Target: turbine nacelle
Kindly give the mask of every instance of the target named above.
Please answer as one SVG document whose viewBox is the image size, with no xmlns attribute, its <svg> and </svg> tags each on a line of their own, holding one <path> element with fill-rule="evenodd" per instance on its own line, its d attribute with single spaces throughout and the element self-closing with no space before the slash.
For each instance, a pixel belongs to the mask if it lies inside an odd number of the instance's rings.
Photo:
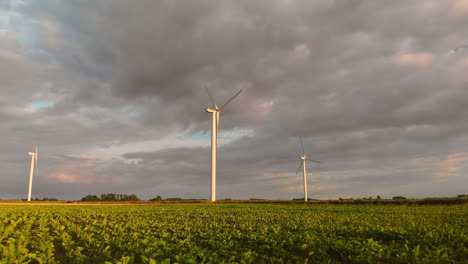
<svg viewBox="0 0 468 264">
<path fill-rule="evenodd" d="M 214 113 L 219 112 L 219 110 L 210 108 L 208 108 L 207 107 L 206 112 L 210 113 Z"/>
<path fill-rule="evenodd" d="M 309 159 L 308 156 L 302 156 L 298 159 L 301 159 L 303 162 L 307 160 L 308 161 L 309 161 L 322 164 L 322 162 L 315 160 Z"/>
</svg>

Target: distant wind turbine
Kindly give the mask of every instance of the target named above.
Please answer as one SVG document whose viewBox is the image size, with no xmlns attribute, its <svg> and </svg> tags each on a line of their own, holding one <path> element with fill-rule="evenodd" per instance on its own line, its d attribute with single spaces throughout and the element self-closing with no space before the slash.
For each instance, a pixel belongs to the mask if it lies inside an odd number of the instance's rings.
<svg viewBox="0 0 468 264">
<path fill-rule="evenodd" d="M 220 107 L 217 106 L 213 98 L 207 88 L 206 90 L 214 107 L 215 108 L 208 108 L 205 110 L 209 113 L 212 113 L 212 123 L 211 146 L 212 153 L 211 184 L 211 196 L 210 201 L 216 201 L 216 178 L 217 166 L 216 168 L 217 162 L 217 138 L 219 127 L 220 112 L 236 97 L 244 90 L 241 90 L 238 92 L 228 100 L 227 100 L 225 104 Z"/>
<path fill-rule="evenodd" d="M 307 183 L 307 179 L 306 162 L 307 160 L 318 163 L 323 164 L 320 162 L 315 160 L 309 159 L 305 153 L 304 148 L 302 141 L 302 138 L 300 138 L 300 140 L 302 151 L 302 156 L 300 156 L 301 162 L 301 163 L 296 173 L 296 175 L 298 174 L 302 166 L 303 168 L 303 172 L 304 190 L 304 200 L 307 201 L 308 201 Z"/>
<path fill-rule="evenodd" d="M 32 156 L 30 172 L 29 186 L 28 191 L 28 196 L 27 201 L 31 201 L 32 187 L 34 172 L 35 167 L 37 167 L 38 155 L 38 149 L 36 145 L 36 149 L 35 152 L 29 152 L 28 154 Z"/>
</svg>

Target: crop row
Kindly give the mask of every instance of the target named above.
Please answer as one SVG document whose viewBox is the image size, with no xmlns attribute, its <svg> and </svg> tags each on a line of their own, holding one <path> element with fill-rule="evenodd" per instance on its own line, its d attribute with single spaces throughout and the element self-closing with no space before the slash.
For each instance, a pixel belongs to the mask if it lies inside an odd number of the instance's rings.
<svg viewBox="0 0 468 264">
<path fill-rule="evenodd" d="M 468 209 L 467 205 L 406 207 L 384 206 L 349 206 L 327 205 L 308 206 L 292 205 L 252 205 L 226 204 L 208 205 L 204 204 L 194 205 L 173 204 L 167 205 L 87 206 L 36 206 L 6 205 L 0 206 L 0 263 L 242 263 L 466 263 L 468 259 L 467 247 L 468 243 L 467 232 Z"/>
</svg>

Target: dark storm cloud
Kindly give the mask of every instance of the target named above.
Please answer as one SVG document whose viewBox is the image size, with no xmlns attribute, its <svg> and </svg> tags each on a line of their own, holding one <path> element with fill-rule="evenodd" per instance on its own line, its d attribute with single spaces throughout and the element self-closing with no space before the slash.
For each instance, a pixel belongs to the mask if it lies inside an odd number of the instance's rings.
<svg viewBox="0 0 468 264">
<path fill-rule="evenodd" d="M 136 193 L 149 198 L 153 195 L 207 197 L 209 189 L 210 152 L 208 139 L 192 146 L 186 138 L 192 134 L 209 132 L 212 117 L 203 111 L 211 105 L 203 86 L 207 85 L 219 106 L 241 88 L 246 89 L 221 115 L 221 131 L 246 130 L 248 136 L 238 136 L 219 147 L 219 192 L 222 197 L 243 197 L 289 198 L 301 196 L 300 183 L 294 176 L 300 151 L 298 137 L 303 137 L 307 152 L 325 164 L 312 167 L 310 180 L 318 197 L 363 196 L 395 193 L 403 189 L 408 196 L 452 195 L 461 190 L 460 183 L 466 183 L 466 119 L 468 100 L 468 59 L 462 43 L 467 43 L 468 7 L 461 2 L 420 1 L 412 3 L 361 1 L 296 1 L 292 0 L 232 1 L 137 1 L 31 1 L 14 11 L 33 21 L 37 32 L 28 45 L 18 42 L 8 29 L 0 34 L 2 81 L 0 116 L 5 140 L 0 143 L 8 153 L 26 153 L 39 143 L 44 152 L 37 191 L 45 196 L 52 190 L 62 198 L 78 198 L 87 193 L 115 192 Z M 22 193 L 26 179 L 16 179 L 27 171 L 19 156 L 0 155 L 2 166 L 6 167 L 5 183 L 18 189 L 0 189 L 0 195 Z M 427 187 L 440 180 L 438 175 L 461 174 L 443 182 L 442 194 L 433 187 L 421 192 L 416 183 L 425 182 Z M 153 141 L 159 142 L 142 150 L 128 145 Z M 54 103 L 49 107 L 34 110 L 33 102 Z"/>
</svg>

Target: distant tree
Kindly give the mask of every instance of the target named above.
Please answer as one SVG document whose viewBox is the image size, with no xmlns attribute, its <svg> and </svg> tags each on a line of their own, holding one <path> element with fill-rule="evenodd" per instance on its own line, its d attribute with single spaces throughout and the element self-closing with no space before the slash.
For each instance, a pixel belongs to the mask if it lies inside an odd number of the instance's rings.
<svg viewBox="0 0 468 264">
<path fill-rule="evenodd" d="M 88 195 L 84 197 L 80 200 L 83 201 L 101 201 L 101 200 L 98 196 L 94 195 Z"/>
<path fill-rule="evenodd" d="M 165 200 L 170 201 L 179 201 L 183 199 L 179 198 L 168 198 Z"/>
<path fill-rule="evenodd" d="M 140 199 L 134 194 L 132 194 L 129 196 L 128 197 L 129 200 L 127 201 L 140 201 Z"/>
<path fill-rule="evenodd" d="M 81 201 L 140 201 L 140 199 L 134 194 L 130 195 L 122 194 L 106 193 L 108 194 L 101 194 L 99 197 L 95 195 L 88 195 L 82 198 Z"/>
<path fill-rule="evenodd" d="M 49 198 L 45 197 L 41 200 L 44 201 L 58 201 L 58 199 L 54 198 Z"/>
<path fill-rule="evenodd" d="M 402 196 L 395 196 L 391 198 L 394 200 L 406 200 L 406 198 Z"/>
<path fill-rule="evenodd" d="M 339 200 L 342 201 L 344 199 L 341 197 L 339 197 Z"/>
<path fill-rule="evenodd" d="M 381 197 L 379 196 L 376 197 L 377 200 L 381 200 Z"/>
<path fill-rule="evenodd" d="M 109 194 L 101 194 L 101 200 L 104 201 L 117 201 L 117 197 L 116 194 L 112 193 L 107 193 Z"/>
<path fill-rule="evenodd" d="M 162 197 L 161 196 L 157 196 L 153 198 L 148 201 L 162 201 Z"/>
</svg>

